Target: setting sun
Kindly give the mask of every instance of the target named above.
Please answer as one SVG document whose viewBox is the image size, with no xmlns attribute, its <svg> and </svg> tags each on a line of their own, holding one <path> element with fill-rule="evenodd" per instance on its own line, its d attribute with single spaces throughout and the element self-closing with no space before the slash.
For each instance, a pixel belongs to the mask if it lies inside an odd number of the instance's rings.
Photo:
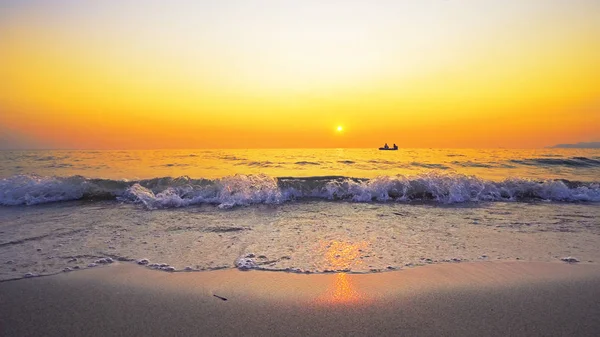
<svg viewBox="0 0 600 337">
<path fill-rule="evenodd" d="M 576 5 L 556 0 L 527 4 L 517 0 L 483 2 L 473 1 L 413 1 L 376 4 L 365 0 L 338 4 L 313 0 L 265 6 L 259 1 L 185 2 L 170 3 L 151 0 L 152 5 L 138 6 L 135 0 L 84 2 L 31 0 L 0 7 L 0 40 L 3 52 L 0 58 L 0 148 L 152 149 L 157 148 L 278 148 L 372 148 L 372 139 L 394 139 L 401 133 L 404 147 L 502 147 L 531 148 L 596 140 L 599 133 L 598 97 L 600 85 L 600 43 L 599 1 L 583 0 Z M 342 144 L 330 137 L 332 124 L 335 135 L 348 134 L 347 126 L 352 124 L 352 132 Z M 480 20 L 489 13 L 494 13 L 493 20 Z"/>
</svg>

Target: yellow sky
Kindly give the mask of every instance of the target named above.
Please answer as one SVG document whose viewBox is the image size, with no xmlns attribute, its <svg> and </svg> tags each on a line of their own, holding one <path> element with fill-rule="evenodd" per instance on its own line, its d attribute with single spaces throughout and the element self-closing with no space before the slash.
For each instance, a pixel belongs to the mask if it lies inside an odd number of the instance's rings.
<svg viewBox="0 0 600 337">
<path fill-rule="evenodd" d="M 204 1 L 9 1 L 0 3 L 0 140 L 3 148 L 204 148 L 227 147 L 374 147 L 386 141 L 405 147 L 539 147 L 561 143 L 600 140 L 600 2 L 595 0 L 411 1 L 262 1 L 248 0 Z M 338 124 L 344 127 L 343 132 L 336 132 Z"/>
</svg>

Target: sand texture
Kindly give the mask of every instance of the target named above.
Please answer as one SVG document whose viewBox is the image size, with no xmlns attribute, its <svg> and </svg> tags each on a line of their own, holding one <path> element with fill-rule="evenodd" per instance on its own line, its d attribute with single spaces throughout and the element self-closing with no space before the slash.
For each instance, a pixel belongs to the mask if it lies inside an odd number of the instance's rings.
<svg viewBox="0 0 600 337">
<path fill-rule="evenodd" d="M 592 336 L 600 333 L 600 266 L 593 264 L 532 263 L 522 262 L 481 262 L 425 266 L 401 271 L 363 275 L 351 274 L 332 274 L 310 275 L 273 272 L 227 270 L 210 272 L 176 273 L 159 272 L 127 264 L 121 264 L 77 272 L 0 283 L 0 336 L 276 336 L 337 335 L 372 336 Z"/>
</svg>

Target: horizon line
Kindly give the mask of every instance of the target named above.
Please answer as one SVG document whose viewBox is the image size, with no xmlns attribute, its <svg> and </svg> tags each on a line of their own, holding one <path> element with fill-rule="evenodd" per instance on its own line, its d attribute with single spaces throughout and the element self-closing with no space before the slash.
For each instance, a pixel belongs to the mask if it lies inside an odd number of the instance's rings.
<svg viewBox="0 0 600 337">
<path fill-rule="evenodd" d="M 328 149 L 367 149 L 378 150 L 378 147 L 231 147 L 211 148 L 208 147 L 204 148 L 12 148 L 4 149 L 0 148 L 0 152 L 25 151 L 158 151 L 169 150 L 173 151 L 178 150 L 263 150 L 285 150 Z M 399 150 L 404 149 L 440 149 L 475 150 L 488 150 L 492 149 L 507 150 L 528 150 L 551 149 L 599 149 L 597 148 L 570 148 L 556 147 L 559 145 L 575 145 L 579 143 L 574 143 L 572 144 L 556 144 L 551 146 L 539 147 L 398 147 Z"/>
</svg>

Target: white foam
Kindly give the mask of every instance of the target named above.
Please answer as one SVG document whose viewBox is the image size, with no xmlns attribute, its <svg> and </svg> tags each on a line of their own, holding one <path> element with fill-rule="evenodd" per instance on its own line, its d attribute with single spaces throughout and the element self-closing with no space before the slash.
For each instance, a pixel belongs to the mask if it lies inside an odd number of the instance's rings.
<svg viewBox="0 0 600 337">
<path fill-rule="evenodd" d="M 83 178 L 79 177 L 63 178 L 49 177 L 45 177 L 33 175 L 19 175 L 0 180 L 0 205 L 32 205 L 51 202 L 80 199 L 84 192 L 81 183 Z"/>
<path fill-rule="evenodd" d="M 106 258 L 102 258 L 95 261 L 94 263 L 99 264 L 109 264 L 114 262 L 114 260 L 112 258 L 108 257 Z"/>
<path fill-rule="evenodd" d="M 600 183 L 571 183 L 558 180 L 535 181 L 521 178 L 510 178 L 500 182 L 489 181 L 473 176 L 432 171 L 414 176 L 382 176 L 370 179 L 359 179 L 340 177 L 274 178 L 263 174 L 253 175 L 236 175 L 214 180 L 196 180 L 185 177 L 177 178 L 158 178 L 135 182 L 104 180 L 90 180 L 79 176 L 64 178 L 20 175 L 0 180 L 0 205 L 28 205 L 101 196 L 115 198 L 124 202 L 143 204 L 148 209 L 183 207 L 198 204 L 214 204 L 224 209 L 242 205 L 261 204 L 274 204 L 307 198 L 361 202 L 403 202 L 413 200 L 430 200 L 442 203 L 457 203 L 487 201 L 517 201 L 531 199 L 538 199 L 554 201 L 600 201 Z"/>
<path fill-rule="evenodd" d="M 235 264 L 238 269 L 243 270 L 247 270 L 254 269 L 258 268 L 258 266 L 254 259 L 245 257 L 242 257 L 237 260 Z"/>
</svg>

